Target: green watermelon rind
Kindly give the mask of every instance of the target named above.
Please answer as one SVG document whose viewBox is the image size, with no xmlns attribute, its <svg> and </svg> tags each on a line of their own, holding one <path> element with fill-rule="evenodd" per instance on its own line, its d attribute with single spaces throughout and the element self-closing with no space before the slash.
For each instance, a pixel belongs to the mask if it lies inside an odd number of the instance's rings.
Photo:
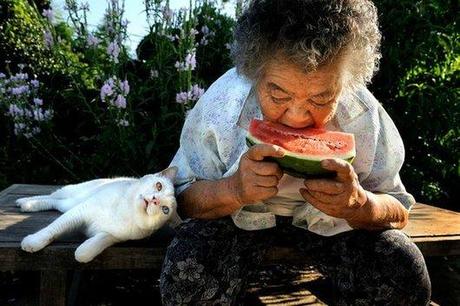
<svg viewBox="0 0 460 306">
<path fill-rule="evenodd" d="M 300 178 L 325 178 L 334 177 L 337 172 L 328 170 L 322 168 L 320 163 L 323 157 L 316 157 L 312 158 L 299 156 L 300 155 L 289 151 L 286 151 L 284 156 L 280 158 L 272 157 L 268 157 L 267 160 L 272 160 L 278 163 L 280 167 L 284 170 L 284 172 L 292 176 Z M 265 143 L 250 135 L 246 136 L 246 144 L 250 147 L 256 144 Z M 341 159 L 345 160 L 351 164 L 354 160 L 355 154 L 354 150 L 346 157 Z"/>
</svg>

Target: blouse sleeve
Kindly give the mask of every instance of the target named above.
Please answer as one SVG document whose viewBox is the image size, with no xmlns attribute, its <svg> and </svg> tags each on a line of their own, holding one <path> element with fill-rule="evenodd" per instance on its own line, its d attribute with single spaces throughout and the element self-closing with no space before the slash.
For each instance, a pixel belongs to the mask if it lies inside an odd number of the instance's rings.
<svg viewBox="0 0 460 306">
<path fill-rule="evenodd" d="M 375 153 L 371 171 L 369 175 L 361 184 L 363 188 L 371 192 L 388 194 L 400 201 L 403 206 L 409 210 L 415 204 L 415 200 L 413 196 L 407 192 L 400 178 L 399 172 L 404 161 L 405 152 L 403 143 L 400 135 L 392 120 L 382 106 L 378 104 L 378 111 L 379 123 L 377 141 Z"/>
<path fill-rule="evenodd" d="M 195 180 L 214 180 L 222 178 L 225 169 L 225 165 L 220 159 L 217 147 L 217 141 L 215 132 L 211 124 L 207 124 L 206 118 L 204 118 L 201 105 L 199 105 L 204 103 L 198 103 L 195 107 L 188 115 L 185 121 L 180 138 L 180 146 L 170 165 L 178 167 L 178 171 L 175 184 L 176 190 L 176 194 L 179 194 L 189 187 Z"/>
</svg>

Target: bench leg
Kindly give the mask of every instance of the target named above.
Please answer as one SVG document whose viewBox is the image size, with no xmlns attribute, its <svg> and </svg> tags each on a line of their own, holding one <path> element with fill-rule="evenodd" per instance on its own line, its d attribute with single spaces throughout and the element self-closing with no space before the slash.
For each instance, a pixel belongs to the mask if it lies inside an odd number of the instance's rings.
<svg viewBox="0 0 460 306">
<path fill-rule="evenodd" d="M 66 294 L 66 287 L 67 271 L 57 270 L 45 270 L 41 271 L 40 282 L 40 306 L 65 306 Z"/>
</svg>

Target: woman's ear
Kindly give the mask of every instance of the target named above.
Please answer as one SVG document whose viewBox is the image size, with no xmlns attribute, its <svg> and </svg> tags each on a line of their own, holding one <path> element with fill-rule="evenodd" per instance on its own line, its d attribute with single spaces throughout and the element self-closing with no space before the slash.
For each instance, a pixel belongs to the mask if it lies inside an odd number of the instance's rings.
<svg viewBox="0 0 460 306">
<path fill-rule="evenodd" d="M 168 178 L 172 181 L 174 182 L 175 178 L 177 174 L 178 168 L 175 166 L 171 166 L 173 167 L 168 167 L 168 168 L 160 172 L 161 175 Z"/>
</svg>

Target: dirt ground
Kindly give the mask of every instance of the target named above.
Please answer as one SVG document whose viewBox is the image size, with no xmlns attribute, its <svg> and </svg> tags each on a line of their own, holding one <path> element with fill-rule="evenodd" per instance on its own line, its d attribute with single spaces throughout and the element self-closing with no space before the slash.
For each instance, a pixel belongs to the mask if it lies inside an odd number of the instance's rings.
<svg viewBox="0 0 460 306">
<path fill-rule="evenodd" d="M 312 267 L 306 266 L 282 265 L 265 266 L 257 276 L 249 282 L 248 292 L 245 301 L 245 305 L 330 305 L 331 301 L 329 280 L 316 272 Z M 116 271 L 90 272 L 86 271 L 76 276 L 81 278 L 75 305 L 83 306 L 136 305 L 160 305 L 158 271 L 144 270 L 142 271 Z M 460 256 L 450 257 L 427 258 L 427 263 L 432 281 L 433 289 L 432 300 L 441 305 L 460 305 Z M 39 277 L 38 273 L 25 272 L 17 273 L 0 273 L 0 305 L 13 305 L 17 306 L 30 305 L 37 305 L 39 290 L 38 283 Z"/>
</svg>

